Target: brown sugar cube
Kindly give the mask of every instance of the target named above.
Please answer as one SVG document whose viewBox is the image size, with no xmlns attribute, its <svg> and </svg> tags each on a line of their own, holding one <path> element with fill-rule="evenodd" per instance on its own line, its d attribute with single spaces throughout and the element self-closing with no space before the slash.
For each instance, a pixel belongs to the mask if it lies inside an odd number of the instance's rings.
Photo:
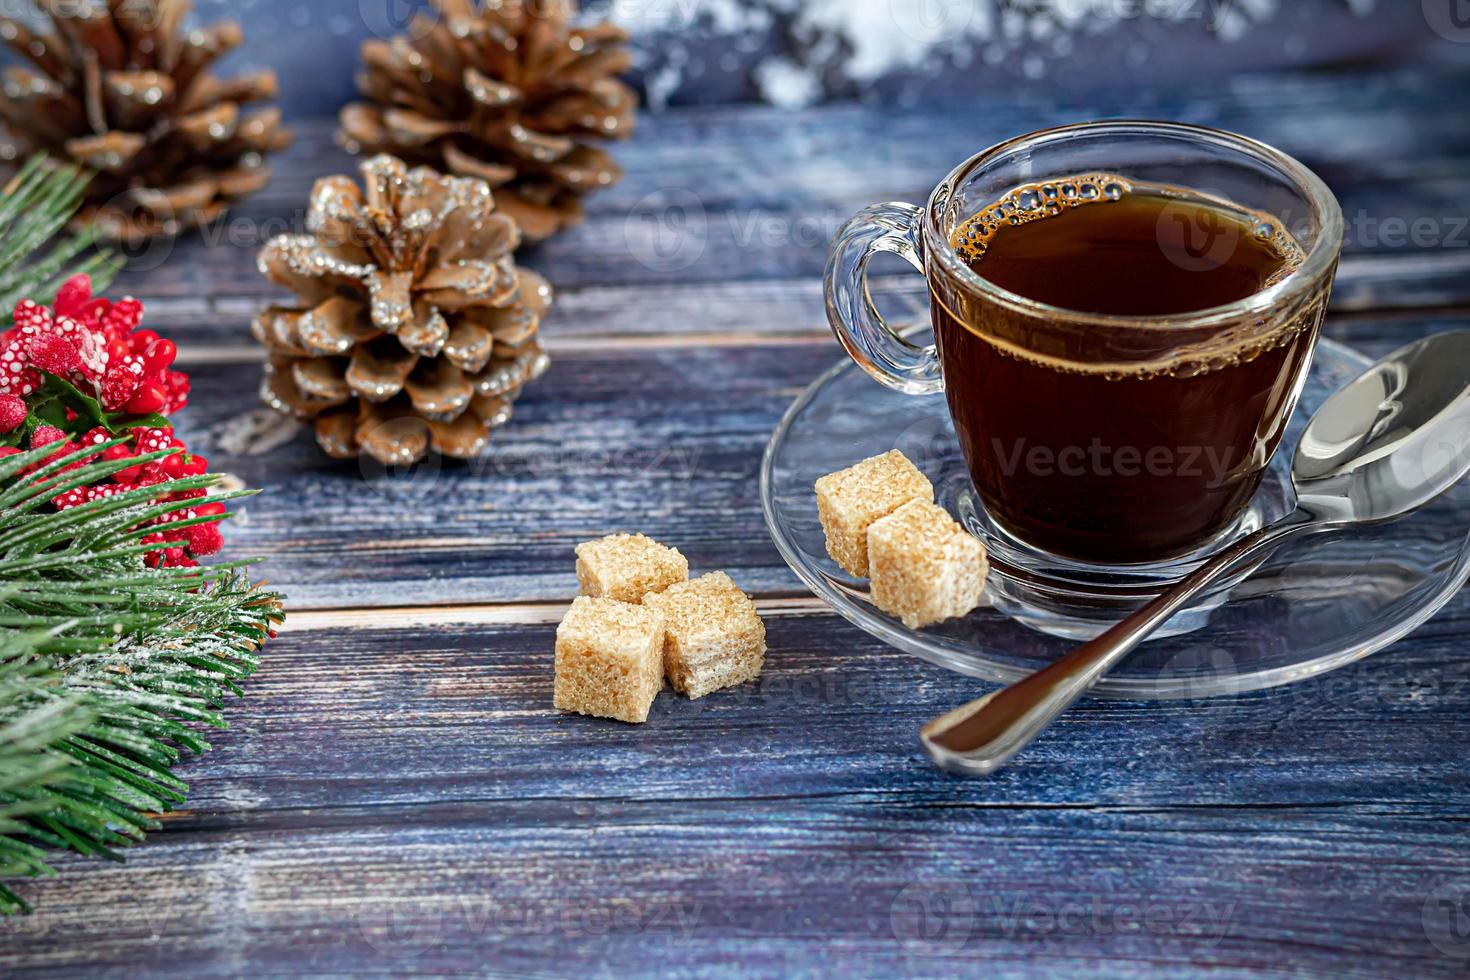
<svg viewBox="0 0 1470 980">
<path fill-rule="evenodd" d="M 556 632 L 555 657 L 554 705 L 559 709 L 635 723 L 646 722 L 651 705 L 663 685 L 664 615 L 656 610 L 608 599 L 577 596 Z"/>
<path fill-rule="evenodd" d="M 868 533 L 872 601 L 880 609 L 901 619 L 908 628 L 915 629 L 967 614 L 979 604 L 989 566 L 983 544 L 951 518 L 947 511 L 931 502 L 915 500 L 904 505 L 890 515 L 873 523 Z"/>
<path fill-rule="evenodd" d="M 601 596 L 633 604 L 639 603 L 646 594 L 663 590 L 674 584 L 688 579 L 688 561 L 678 550 L 664 546 L 642 534 L 621 533 L 577 545 L 576 571 L 583 595 L 596 597 Z"/>
<path fill-rule="evenodd" d="M 645 606 L 663 612 L 666 618 L 666 639 L 664 649 L 664 670 L 673 687 L 693 700 L 712 692 L 756 679 L 762 670 L 766 647 L 766 631 L 753 603 L 724 572 L 715 572 L 645 597 Z"/>
<path fill-rule="evenodd" d="M 893 450 L 820 478 L 815 485 L 820 519 L 825 534 L 828 553 L 845 570 L 857 577 L 867 577 L 869 572 L 867 531 L 873 522 L 890 514 L 909 501 L 917 499 L 931 501 L 935 498 L 932 484 L 900 451 Z"/>
</svg>

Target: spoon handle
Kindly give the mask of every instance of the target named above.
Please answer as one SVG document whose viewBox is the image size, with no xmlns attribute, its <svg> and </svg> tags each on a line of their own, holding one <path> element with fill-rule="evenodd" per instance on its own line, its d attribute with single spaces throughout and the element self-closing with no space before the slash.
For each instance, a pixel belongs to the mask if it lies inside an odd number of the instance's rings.
<svg viewBox="0 0 1470 980">
<path fill-rule="evenodd" d="M 946 770 L 967 775 L 986 775 L 1000 768 L 1112 668 L 1208 585 L 1271 551 L 1292 536 L 1321 526 L 1300 510 L 1226 548 L 1180 582 L 1174 589 L 1156 598 L 1096 638 L 1039 671 L 1003 689 L 935 718 L 921 730 L 921 742 L 935 763 Z"/>
</svg>

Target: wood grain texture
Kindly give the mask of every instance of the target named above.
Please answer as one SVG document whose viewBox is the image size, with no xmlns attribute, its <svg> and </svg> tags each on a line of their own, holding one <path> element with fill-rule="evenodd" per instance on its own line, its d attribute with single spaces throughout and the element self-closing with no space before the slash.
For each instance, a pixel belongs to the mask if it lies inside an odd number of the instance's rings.
<svg viewBox="0 0 1470 980">
<path fill-rule="evenodd" d="M 1408 644 L 1319 680 L 1253 695 L 1172 703 L 1092 701 L 1064 719 L 1012 768 L 987 781 L 961 781 L 920 764 L 916 724 L 974 693 L 980 685 L 900 654 L 822 613 L 767 617 L 770 653 L 759 682 L 692 702 L 667 689 L 656 702 L 647 726 L 628 726 L 550 712 L 554 623 L 310 630 L 286 634 L 246 698 L 232 705 L 231 730 L 217 740 L 220 751 L 200 764 L 189 810 L 229 820 L 238 808 L 309 811 L 339 807 L 567 798 L 698 801 L 710 805 L 738 799 L 846 797 L 955 805 L 1150 808 L 1309 806 L 1464 810 L 1469 783 L 1459 758 L 1470 745 L 1470 668 L 1456 648 L 1470 623 L 1470 602 L 1461 599 Z M 328 642 L 339 681 L 323 686 L 321 657 Z"/>
<path fill-rule="evenodd" d="M 576 590 L 572 549 L 577 542 L 618 530 L 643 530 L 679 547 L 701 569 L 725 568 L 762 593 L 796 590 L 799 584 L 774 552 L 761 519 L 757 485 L 759 458 L 773 425 L 801 388 L 833 361 L 835 350 L 824 341 L 779 348 L 737 347 L 666 348 L 558 354 L 549 373 L 526 392 L 488 457 L 472 464 L 430 465 L 405 477 L 384 476 L 355 464 L 326 461 L 307 434 L 266 456 L 234 457 L 220 451 L 209 429 L 254 407 L 259 364 L 203 365 L 194 375 L 197 390 L 211 392 L 191 406 L 184 434 L 215 466 L 269 491 L 245 505 L 241 521 L 227 529 L 233 548 L 269 559 L 265 572 L 296 608 L 562 599 Z"/>
<path fill-rule="evenodd" d="M 185 439 L 220 468 L 267 492 L 245 504 L 226 534 L 234 552 L 266 557 L 265 572 L 298 609 L 558 600 L 575 591 L 572 550 L 577 542 L 617 530 L 637 529 L 679 547 L 699 569 L 728 569 L 747 589 L 762 595 L 805 593 L 768 538 L 758 500 L 758 467 L 769 433 L 801 389 L 844 355 L 829 335 L 814 334 L 777 343 L 746 343 L 739 335 L 707 338 L 697 346 L 674 343 L 623 345 L 615 341 L 556 350 L 552 370 L 525 393 L 511 422 L 496 434 L 489 456 L 471 464 L 433 463 L 405 477 L 324 459 L 307 433 L 264 456 L 233 456 L 219 446 L 227 422 L 255 408 L 260 366 L 250 360 L 200 364 L 193 369 L 197 395 L 180 422 Z M 1429 332 L 1470 325 L 1470 313 L 1410 311 L 1336 316 L 1327 334 L 1376 356 Z"/>
<path fill-rule="evenodd" d="M 739 974 L 775 976 L 1281 975 L 1458 977 L 1464 968 L 1424 941 L 1420 921 L 1427 896 L 1459 873 L 1463 820 L 1344 809 L 1235 810 L 1162 813 L 825 801 L 740 800 L 711 809 L 672 801 L 616 802 L 554 800 L 287 815 L 258 812 L 241 825 L 170 834 L 123 869 L 96 870 L 86 891 L 52 895 L 72 912 L 21 924 L 35 945 L 11 976 L 51 974 L 208 976 L 281 975 L 697 976 Z M 106 906 L 137 900 L 140 892 L 179 903 L 118 920 L 98 914 Z M 1321 861 L 1324 840 L 1336 842 L 1340 862 Z"/>
<path fill-rule="evenodd" d="M 1470 82 L 1470 72 L 1356 72 L 1345 85 L 1341 76 L 1302 75 L 1177 87 L 1162 93 L 1100 93 L 1083 102 L 1075 96 L 1011 93 L 958 110 L 920 107 L 900 114 L 874 107 L 837 106 L 794 112 L 743 105 L 645 116 L 637 139 L 617 150 L 628 176 L 611 190 L 590 197 L 586 224 L 521 255 L 557 287 L 561 299 L 547 327 L 553 337 L 720 331 L 781 334 L 824 330 L 819 282 L 830 238 L 858 209 L 881 200 L 921 201 L 950 168 L 989 144 L 1038 128 L 1106 116 L 1169 118 L 1232 129 L 1281 147 L 1318 171 L 1339 195 L 1348 223 L 1347 257 L 1335 303 L 1343 310 L 1470 303 L 1470 141 L 1456 100 Z M 284 296 L 255 270 L 254 253 L 271 234 L 304 230 L 306 200 L 316 177 L 353 170 L 353 161 L 333 145 L 329 122 L 305 123 L 271 185 L 207 234 L 151 247 L 135 257 L 118 287 L 149 299 L 153 323 L 177 338 L 187 354 L 193 344 L 248 344 L 248 321 L 263 306 Z M 923 289 L 913 276 L 893 277 L 890 285 L 919 296 Z"/>
<path fill-rule="evenodd" d="M 969 783 L 933 771 L 917 753 L 917 725 L 978 692 L 980 686 L 894 652 L 821 610 L 779 560 L 760 517 L 755 476 L 770 429 L 800 390 L 840 356 L 824 325 L 818 280 L 829 234 L 862 204 L 919 195 L 979 145 L 1049 124 L 1106 115 L 1175 117 L 1238 129 L 1299 154 L 1338 190 L 1350 218 L 1431 220 L 1440 239 L 1396 244 L 1352 230 L 1328 335 L 1377 355 L 1421 335 L 1470 324 L 1470 249 L 1454 242 L 1470 193 L 1470 125 L 1461 102 L 1467 74 L 1397 71 L 1244 79 L 1158 93 L 1048 97 L 1009 92 L 965 110 L 890 114 L 851 105 L 797 113 L 746 107 L 695 109 L 646 119 L 638 140 L 618 151 L 629 179 L 594 199 L 585 226 L 524 256 L 560 289 L 547 336 L 556 364 L 526 395 L 486 461 L 391 479 L 323 459 L 304 435 L 263 457 L 224 451 L 225 426 L 254 407 L 260 361 L 245 324 L 275 293 L 252 266 L 262 232 L 296 227 L 312 180 L 347 167 L 324 125 L 308 125 L 273 183 L 211 241 L 193 239 L 139 259 L 121 286 L 150 300 L 152 326 L 179 337 L 197 387 L 181 429 L 215 466 L 265 490 L 226 532 L 233 554 L 259 553 L 296 612 L 207 758 L 186 763 L 191 805 L 119 866 L 62 858 L 60 877 L 21 885 L 39 913 L 0 924 L 3 976 L 371 974 L 664 975 L 1181 975 L 1464 976 L 1470 948 L 1437 926 L 1449 900 L 1470 913 L 1470 781 L 1462 764 L 1470 744 L 1470 593 L 1391 650 L 1313 682 L 1237 698 L 1179 703 L 1085 702 L 997 778 Z M 644 728 L 560 715 L 549 708 L 553 625 L 573 589 L 572 545 L 608 530 L 637 527 L 679 546 L 699 569 L 725 568 L 759 598 L 770 629 L 769 666 L 760 683 L 691 703 L 665 691 Z M 916 278 L 884 275 L 899 310 L 923 301 Z"/>
<path fill-rule="evenodd" d="M 691 703 L 665 690 L 645 727 L 623 726 L 549 711 L 551 625 L 307 631 L 284 635 L 211 756 L 182 773 L 195 784 L 191 807 L 120 868 L 63 861 L 63 876 L 28 887 L 41 911 L 0 936 L 0 968 L 217 975 L 287 971 L 331 972 L 702 973 L 739 965 L 745 973 L 988 974 L 1218 970 L 1226 974 L 1291 966 L 1318 974 L 1460 976 L 1464 967 L 1427 940 L 1422 910 L 1444 883 L 1465 874 L 1466 781 L 1458 761 L 1470 745 L 1470 675 L 1460 653 L 1468 611 L 1462 605 L 1407 645 L 1319 681 L 1233 700 L 1161 705 L 1086 701 L 1011 769 L 986 782 L 955 780 L 921 763 L 914 725 L 973 692 L 973 684 L 912 660 L 823 615 L 772 618 L 770 663 L 759 684 Z"/>
</svg>

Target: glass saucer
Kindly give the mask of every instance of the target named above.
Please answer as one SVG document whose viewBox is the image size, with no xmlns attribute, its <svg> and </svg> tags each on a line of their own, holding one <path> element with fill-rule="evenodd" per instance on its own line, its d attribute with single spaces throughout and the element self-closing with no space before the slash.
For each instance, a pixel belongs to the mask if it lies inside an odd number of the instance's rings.
<svg viewBox="0 0 1470 980">
<path fill-rule="evenodd" d="M 762 465 L 763 508 L 773 540 L 796 574 L 843 617 L 892 646 L 958 672 L 997 682 L 1012 682 L 1051 662 L 1165 585 L 1144 570 L 1122 568 L 1104 576 L 1086 568 L 1042 568 L 1016 559 L 1018 545 L 987 520 L 966 473 L 943 396 L 913 397 L 886 389 L 846 359 L 813 383 L 796 401 L 774 432 Z M 1154 638 L 1098 685 L 1099 695 L 1136 698 L 1180 698 L 1224 695 L 1280 685 L 1328 671 L 1369 655 L 1405 636 L 1440 610 L 1470 577 L 1470 480 L 1422 510 L 1392 524 L 1310 537 L 1283 548 L 1242 581 L 1227 584 L 1170 623 L 1170 634 Z M 997 565 L 986 588 L 986 604 L 966 617 L 916 632 L 870 605 L 866 582 L 847 575 L 826 554 L 812 485 L 820 476 L 893 448 L 900 448 L 934 482 L 940 501 L 985 541 Z M 1290 431 L 1249 511 L 1216 547 L 1291 509 L 1290 462 L 1301 429 L 1331 393 L 1366 370 L 1371 361 L 1346 346 L 1323 340 Z"/>
</svg>

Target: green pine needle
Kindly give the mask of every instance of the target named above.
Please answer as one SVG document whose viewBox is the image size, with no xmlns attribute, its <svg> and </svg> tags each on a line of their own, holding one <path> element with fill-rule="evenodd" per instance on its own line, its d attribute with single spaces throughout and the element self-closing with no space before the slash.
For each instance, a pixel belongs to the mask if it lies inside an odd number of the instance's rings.
<svg viewBox="0 0 1470 980">
<path fill-rule="evenodd" d="M 94 228 L 59 241 L 52 241 L 78 211 L 91 175 L 72 165 L 59 165 L 43 155 L 31 158 L 0 193 L 0 324 L 9 325 L 16 302 L 26 297 L 50 305 L 64 281 L 83 272 L 93 277 L 94 291 L 100 293 L 115 277 L 121 264 L 111 252 L 92 249 L 99 237 Z"/>
<path fill-rule="evenodd" d="M 18 471 L 42 462 L 51 451 L 45 448 L 7 458 L 0 470 L 0 623 L 0 880 L 52 874 L 45 851 L 60 848 L 109 859 L 157 826 L 157 815 L 183 803 L 187 786 L 169 771 L 183 755 L 209 749 L 198 728 L 225 728 L 220 706 L 256 671 L 259 649 L 282 616 L 280 596 L 260 589 L 236 565 L 199 569 L 149 569 L 143 564 L 140 525 L 150 518 L 189 508 L 193 501 L 163 502 L 171 493 L 212 483 L 206 476 L 135 490 L 56 513 L 40 506 L 71 486 L 89 485 L 113 470 L 114 462 L 92 462 L 64 474 L 43 466 L 23 476 Z M 0 915 L 29 909 L 17 894 L 0 884 Z M 243 494 L 217 494 L 218 501 Z"/>
<path fill-rule="evenodd" d="M 194 501 L 168 502 L 169 494 L 213 487 L 216 477 L 194 477 L 130 491 L 57 512 L 50 501 L 68 490 L 104 481 L 120 470 L 166 454 L 103 462 L 99 455 L 118 440 L 48 464 L 50 447 L 0 458 L 0 916 L 30 909 L 4 881 L 53 874 L 47 853 L 59 849 L 110 859 L 158 826 L 157 816 L 183 803 L 188 787 L 170 771 L 184 755 L 208 750 L 201 729 L 226 727 L 220 708 L 257 669 L 259 650 L 282 617 L 282 597 L 251 582 L 242 562 L 201 569 L 151 569 L 142 556 L 160 546 L 140 544 L 147 521 L 186 510 Z M 99 293 L 118 269 L 112 256 L 95 250 L 92 232 L 53 242 L 80 204 L 88 175 L 36 157 L 0 193 L 0 330 L 9 324 L 15 303 L 23 297 L 50 304 L 62 283 L 79 272 L 89 272 Z M 168 523 L 166 535 L 212 519 L 201 518 Z M 247 493 L 216 493 L 209 499 L 222 502 Z"/>
</svg>

